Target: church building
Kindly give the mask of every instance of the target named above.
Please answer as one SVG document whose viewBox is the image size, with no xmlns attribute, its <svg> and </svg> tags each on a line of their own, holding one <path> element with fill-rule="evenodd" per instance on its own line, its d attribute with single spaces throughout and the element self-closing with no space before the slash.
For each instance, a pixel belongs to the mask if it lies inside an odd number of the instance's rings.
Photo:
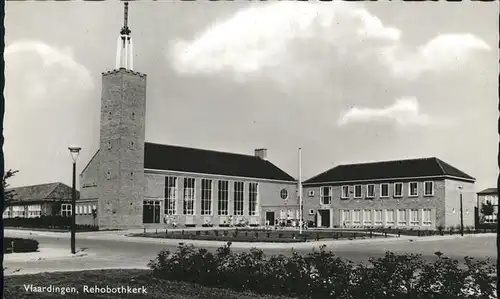
<svg viewBox="0 0 500 299">
<path fill-rule="evenodd" d="M 146 142 L 145 137 L 146 100 L 147 75 L 133 70 L 133 48 L 131 32 L 127 24 L 129 3 L 125 3 L 124 25 L 118 38 L 116 68 L 102 74 L 102 87 L 99 148 L 80 174 L 80 195 L 76 209 L 76 218 L 78 224 L 97 224 L 100 229 L 121 229 L 146 227 L 163 227 L 169 223 L 175 223 L 180 226 L 223 225 L 245 223 L 252 225 L 274 224 L 278 219 L 298 219 L 298 205 L 297 180 L 267 160 L 267 149 L 255 149 L 253 155 L 231 153 Z"/>
</svg>

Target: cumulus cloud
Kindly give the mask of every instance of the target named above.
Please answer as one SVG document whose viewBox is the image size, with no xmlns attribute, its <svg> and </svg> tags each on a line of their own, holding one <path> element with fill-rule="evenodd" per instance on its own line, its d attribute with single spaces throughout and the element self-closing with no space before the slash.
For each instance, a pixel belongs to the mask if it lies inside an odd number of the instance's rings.
<svg viewBox="0 0 500 299">
<path fill-rule="evenodd" d="M 32 40 L 26 40 L 11 43 L 5 48 L 4 57 L 6 63 L 5 74 L 6 80 L 5 87 L 6 111 L 4 123 L 6 141 L 5 146 L 6 166 L 20 170 L 24 181 L 43 182 L 43 173 L 49 170 L 58 157 L 56 149 L 60 149 L 65 152 L 69 144 L 82 139 L 77 137 L 79 129 L 91 127 L 90 121 L 92 116 L 86 113 L 87 105 L 94 101 L 89 101 L 89 92 L 94 91 L 94 83 L 89 70 L 75 59 L 70 48 L 60 49 L 40 41 Z"/>
<path fill-rule="evenodd" d="M 397 100 L 390 106 L 379 108 L 368 108 L 364 107 L 362 108 L 354 107 L 347 111 L 339 118 L 338 123 L 341 126 L 353 123 L 386 122 L 394 122 L 397 124 L 405 126 L 412 125 L 426 126 L 434 123 L 428 114 L 423 114 L 420 110 L 419 104 L 417 99 L 413 97 L 404 97 Z"/>
<path fill-rule="evenodd" d="M 312 4 L 301 2 L 282 1 L 253 6 L 238 12 L 232 17 L 223 22 L 215 24 L 190 41 L 179 40 L 174 43 L 170 53 L 173 64 L 177 71 L 187 73 L 212 73 L 222 71 L 228 71 L 240 74 L 248 74 L 256 72 L 268 67 L 283 65 L 291 55 L 293 50 L 290 45 L 299 40 L 310 42 L 317 40 L 324 42 L 330 47 L 338 48 L 348 44 L 357 43 L 370 39 L 392 41 L 399 39 L 400 33 L 398 29 L 385 27 L 380 20 L 361 7 L 352 3 L 342 2 Z M 307 63 L 306 59 L 302 58 L 303 63 Z"/>
<path fill-rule="evenodd" d="M 343 59 L 348 58 L 353 61 L 360 58 L 370 58 L 364 61 L 379 61 L 389 69 L 389 73 L 400 78 L 414 79 L 426 71 L 445 70 L 467 62 L 471 53 L 477 50 L 488 50 L 489 46 L 483 41 L 471 34 L 445 34 L 437 36 L 417 49 L 408 49 L 401 41 L 401 30 L 384 25 L 381 20 L 359 4 L 340 1 L 332 3 L 316 3 L 281 1 L 251 6 L 236 13 L 230 18 L 212 25 L 191 40 L 177 40 L 171 46 L 168 54 L 174 68 L 180 73 L 194 73 L 207 74 L 229 72 L 239 78 L 256 74 L 264 74 L 281 80 L 288 75 L 308 69 L 315 69 L 339 56 Z M 303 55 L 299 50 L 300 46 L 325 50 L 321 52 L 322 59 Z"/>
<path fill-rule="evenodd" d="M 473 53 L 480 51 L 490 51 L 491 47 L 481 39 L 469 33 L 463 33 L 459 34 L 445 34 L 439 35 L 422 45 L 414 52 L 412 52 L 401 47 L 389 47 L 385 49 L 385 55 L 380 56 L 385 63 L 389 66 L 394 75 L 400 77 L 415 78 L 422 73 L 429 71 L 455 70 L 468 63 Z"/>
</svg>

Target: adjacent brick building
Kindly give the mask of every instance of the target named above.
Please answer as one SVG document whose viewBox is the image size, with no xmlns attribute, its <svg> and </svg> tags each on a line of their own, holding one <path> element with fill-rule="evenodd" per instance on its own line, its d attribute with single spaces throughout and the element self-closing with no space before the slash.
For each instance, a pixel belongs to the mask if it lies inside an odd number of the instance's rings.
<svg viewBox="0 0 500 299">
<path fill-rule="evenodd" d="M 475 201 L 474 187 L 475 179 L 467 174 L 437 158 L 424 158 L 418 159 L 343 165 L 335 167 L 304 182 L 304 213 L 310 220 L 314 220 L 319 227 L 378 227 L 376 226 L 428 229 L 435 229 L 439 227 L 457 227 L 460 223 L 460 196 L 462 196 L 464 226 L 473 226 Z"/>
<path fill-rule="evenodd" d="M 12 188 L 5 191 L 13 193 L 13 198 L 5 203 L 6 207 L 2 218 L 13 218 L 17 217 L 24 218 L 33 218 L 43 216 L 61 215 L 70 216 L 71 212 L 72 188 L 62 183 L 45 183 L 47 184 L 42 184 Z M 80 195 L 77 191 L 77 197 Z"/>
</svg>

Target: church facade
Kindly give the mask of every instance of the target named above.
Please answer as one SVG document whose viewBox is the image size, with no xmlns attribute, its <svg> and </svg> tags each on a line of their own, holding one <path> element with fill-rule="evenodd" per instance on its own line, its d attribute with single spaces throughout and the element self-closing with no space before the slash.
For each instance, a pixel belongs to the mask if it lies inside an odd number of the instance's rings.
<svg viewBox="0 0 500 299">
<path fill-rule="evenodd" d="M 77 224 L 97 224 L 100 229 L 116 229 L 137 228 L 147 226 L 162 227 L 173 222 L 180 226 L 223 225 L 246 223 L 252 225 L 274 224 L 278 219 L 298 219 L 297 180 L 267 160 L 267 149 L 255 149 L 253 156 L 145 142 L 146 97 L 147 75 L 133 71 L 132 41 L 127 23 L 127 3 L 125 3 L 125 24 L 118 39 L 116 69 L 102 74 L 102 86 L 99 148 L 80 174 L 80 196 L 76 210 Z M 89 213 L 78 213 L 89 206 L 97 207 L 97 217 Z"/>
</svg>

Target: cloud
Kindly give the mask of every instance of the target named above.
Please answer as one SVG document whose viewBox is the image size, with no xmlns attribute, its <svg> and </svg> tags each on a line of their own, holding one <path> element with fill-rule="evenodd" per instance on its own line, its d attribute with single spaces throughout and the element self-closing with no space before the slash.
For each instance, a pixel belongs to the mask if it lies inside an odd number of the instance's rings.
<svg viewBox="0 0 500 299">
<path fill-rule="evenodd" d="M 170 61 L 177 72 L 185 74 L 202 74 L 229 73 L 238 79 L 247 78 L 257 74 L 267 76 L 279 81 L 290 80 L 295 83 L 309 73 L 330 72 L 332 68 L 341 71 L 338 67 L 328 65 L 333 61 L 349 61 L 350 67 L 373 69 L 373 61 L 377 61 L 387 68 L 388 75 L 411 80 L 428 71 L 449 70 L 460 66 L 467 62 L 474 51 L 481 50 L 488 50 L 489 46 L 483 41 L 471 34 L 444 34 L 435 37 L 425 44 L 416 49 L 409 49 L 401 41 L 401 31 L 397 28 L 385 26 L 380 19 L 358 4 L 338 1 L 333 3 L 314 3 L 282 1 L 251 6 L 237 12 L 230 18 L 212 25 L 191 40 L 180 40 L 174 41 L 168 54 Z M 360 60 L 364 63 L 351 65 Z"/>
<path fill-rule="evenodd" d="M 456 70 L 469 62 L 472 54 L 479 51 L 490 51 L 491 47 L 481 39 L 469 33 L 461 34 L 445 34 L 439 35 L 420 47 L 413 53 L 399 46 L 386 48 L 380 57 L 389 67 L 395 76 L 413 79 L 427 71 Z"/>
<path fill-rule="evenodd" d="M 417 99 L 413 97 L 404 97 L 397 100 L 390 106 L 382 108 L 360 108 L 354 107 L 347 111 L 339 118 L 338 123 L 341 126 L 353 123 L 387 122 L 394 122 L 399 125 L 406 126 L 411 125 L 426 126 L 434 123 L 431 119 L 429 115 L 421 113 Z"/>
<path fill-rule="evenodd" d="M 253 6 L 238 12 L 232 17 L 223 22 L 218 23 L 210 27 L 194 39 L 189 41 L 179 40 L 172 45 L 169 55 L 176 70 L 182 73 L 203 73 L 207 74 L 224 71 L 228 71 L 237 74 L 252 74 L 267 68 L 286 65 L 293 56 L 293 43 L 299 41 L 313 42 L 318 40 L 327 44 L 329 48 L 341 48 L 348 44 L 359 43 L 368 40 L 380 40 L 391 41 L 398 40 L 400 36 L 399 29 L 384 27 L 381 21 L 361 7 L 352 3 L 342 2 L 323 4 L 312 4 L 300 2 L 283 1 Z M 301 56 L 302 64 L 306 64 L 308 60 Z M 310 44 L 311 48 L 319 44 Z"/>
<path fill-rule="evenodd" d="M 32 40 L 25 40 L 12 43 L 6 47 L 4 54 L 6 65 L 5 101 L 6 111 L 4 122 L 5 148 L 6 163 L 8 167 L 20 170 L 20 175 L 24 180 L 36 182 L 44 182 L 43 173 L 50 171 L 54 163 L 58 163 L 59 158 L 54 152 L 56 148 L 66 151 L 69 144 L 82 139 L 86 132 L 90 132 L 91 122 L 94 116 L 89 113 L 89 107 L 94 105 L 95 101 L 89 101 L 90 96 L 94 89 L 94 81 L 88 69 L 73 58 L 71 48 L 59 49 L 40 41 Z M 79 135 L 79 130 L 85 133 Z"/>
</svg>

